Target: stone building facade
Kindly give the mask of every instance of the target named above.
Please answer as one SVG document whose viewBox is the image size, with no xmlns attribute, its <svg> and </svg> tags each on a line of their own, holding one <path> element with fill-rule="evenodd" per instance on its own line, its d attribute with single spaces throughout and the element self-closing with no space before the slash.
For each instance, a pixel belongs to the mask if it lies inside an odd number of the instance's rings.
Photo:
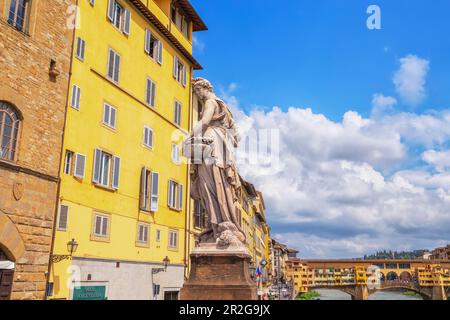
<svg viewBox="0 0 450 320">
<path fill-rule="evenodd" d="M 58 187 L 60 162 L 73 38 L 73 31 L 70 25 L 72 0 L 0 0 L 0 283 L 0 299 L 44 299 L 52 239 L 53 225 Z"/>
</svg>

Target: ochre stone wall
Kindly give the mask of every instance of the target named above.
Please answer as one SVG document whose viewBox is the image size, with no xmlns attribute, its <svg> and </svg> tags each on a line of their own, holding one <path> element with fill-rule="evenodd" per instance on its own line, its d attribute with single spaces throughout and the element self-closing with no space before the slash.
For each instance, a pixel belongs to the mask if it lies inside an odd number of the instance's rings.
<svg viewBox="0 0 450 320">
<path fill-rule="evenodd" d="M 0 0 L 0 101 L 6 101 L 16 107 L 23 117 L 19 134 L 19 144 L 16 162 L 0 161 L 0 214 L 12 221 L 18 231 L 25 250 L 19 258 L 7 257 L 16 263 L 11 299 L 43 299 L 45 295 L 46 278 L 52 239 L 52 232 L 58 184 L 58 176 L 69 76 L 73 31 L 67 28 L 68 8 L 75 1 L 69 0 L 33 0 L 32 4 L 29 35 L 16 30 L 7 23 L 5 8 L 9 7 L 10 0 Z M 56 77 L 50 77 L 49 72 L 51 60 L 56 61 L 56 67 L 60 74 Z M 0 246 L 6 247 L 6 252 L 14 250 L 0 242 Z"/>
</svg>

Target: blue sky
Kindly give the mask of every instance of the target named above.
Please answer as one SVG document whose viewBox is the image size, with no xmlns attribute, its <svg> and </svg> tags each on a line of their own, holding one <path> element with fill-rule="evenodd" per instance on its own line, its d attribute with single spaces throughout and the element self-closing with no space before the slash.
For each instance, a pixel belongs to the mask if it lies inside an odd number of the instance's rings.
<svg viewBox="0 0 450 320">
<path fill-rule="evenodd" d="M 316 111 L 338 121 L 346 110 L 351 109 L 368 116 L 373 92 L 383 92 L 389 95 L 394 94 L 394 87 L 389 80 L 398 65 L 398 59 L 408 54 L 414 54 L 431 61 L 433 68 L 427 81 L 428 99 L 416 109 L 423 110 L 430 108 L 442 108 L 450 105 L 450 85 L 449 66 L 450 38 L 448 34 L 450 27 L 450 2 L 446 0 L 425 1 L 421 0 L 370 1 L 356 0 L 321 0 L 307 1 L 303 0 L 279 1 L 238 0 L 216 1 L 192 0 L 195 6 L 209 27 L 209 31 L 197 33 L 196 37 L 205 46 L 194 52 L 206 69 L 197 75 L 208 77 L 217 85 L 238 84 L 238 93 L 242 107 L 249 108 L 254 105 L 269 107 L 276 105 L 284 109 L 290 106 L 313 107 Z M 382 11 L 382 30 L 371 31 L 366 28 L 366 9 L 371 4 L 378 4 Z"/>
<path fill-rule="evenodd" d="M 210 79 L 217 91 L 231 106 L 244 133 L 249 130 L 274 129 L 279 131 L 280 156 L 269 173 L 261 163 L 240 165 L 241 173 L 265 194 L 267 212 L 274 236 L 300 250 L 302 256 L 311 258 L 354 257 L 382 249 L 403 250 L 434 247 L 450 243 L 450 76 L 450 1 L 398 0 L 392 1 L 334 0 L 296 1 L 236 0 L 219 1 L 192 0 L 194 5 L 209 27 L 209 31 L 196 33 L 194 54 L 205 68 L 195 75 Z M 381 8 L 382 30 L 370 30 L 366 27 L 367 9 L 373 3 Z"/>
</svg>

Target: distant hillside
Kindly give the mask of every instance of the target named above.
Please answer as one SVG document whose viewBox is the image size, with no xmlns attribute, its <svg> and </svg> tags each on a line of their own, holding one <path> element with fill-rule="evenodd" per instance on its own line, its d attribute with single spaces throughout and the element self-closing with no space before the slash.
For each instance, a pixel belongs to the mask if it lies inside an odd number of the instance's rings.
<svg viewBox="0 0 450 320">
<path fill-rule="evenodd" d="M 395 259 L 408 260 L 420 259 L 422 258 L 424 253 L 429 251 L 427 250 L 402 251 L 398 252 L 389 250 L 390 251 L 383 250 L 385 251 L 380 251 L 370 255 L 365 255 L 363 259 L 366 260 L 386 259 L 389 260 Z"/>
</svg>

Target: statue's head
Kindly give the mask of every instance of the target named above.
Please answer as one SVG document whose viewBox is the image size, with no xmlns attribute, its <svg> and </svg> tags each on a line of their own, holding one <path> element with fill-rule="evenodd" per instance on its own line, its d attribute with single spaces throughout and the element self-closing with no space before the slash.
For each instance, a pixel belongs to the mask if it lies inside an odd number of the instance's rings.
<svg viewBox="0 0 450 320">
<path fill-rule="evenodd" d="M 209 81 L 205 79 L 201 78 L 197 78 L 192 81 L 194 91 L 200 99 L 205 99 L 205 97 L 207 97 L 209 93 L 213 93 L 213 87 Z"/>
</svg>

